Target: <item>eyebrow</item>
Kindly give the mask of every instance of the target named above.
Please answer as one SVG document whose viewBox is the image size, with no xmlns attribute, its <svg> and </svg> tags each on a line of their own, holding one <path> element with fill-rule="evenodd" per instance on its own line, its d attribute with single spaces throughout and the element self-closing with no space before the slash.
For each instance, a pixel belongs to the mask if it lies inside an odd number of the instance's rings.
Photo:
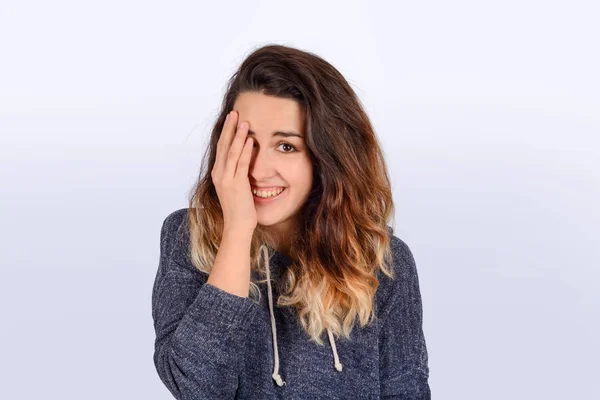
<svg viewBox="0 0 600 400">
<path fill-rule="evenodd" d="M 272 134 L 273 138 L 274 136 L 291 137 L 296 137 L 303 138 L 303 136 L 293 131 L 276 131 Z M 256 135 L 254 131 L 250 130 L 248 130 L 248 135 Z"/>
</svg>

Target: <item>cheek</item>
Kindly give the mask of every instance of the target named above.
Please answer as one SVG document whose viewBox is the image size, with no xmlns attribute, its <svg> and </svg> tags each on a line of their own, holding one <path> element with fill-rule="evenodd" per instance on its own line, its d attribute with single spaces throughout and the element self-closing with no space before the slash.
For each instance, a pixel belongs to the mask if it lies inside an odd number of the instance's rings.
<svg viewBox="0 0 600 400">
<path fill-rule="evenodd" d="M 313 172 L 312 164 L 303 160 L 298 160 L 298 161 L 286 164 L 285 172 L 283 169 L 282 174 L 287 183 L 298 191 L 307 191 L 312 188 Z"/>
</svg>

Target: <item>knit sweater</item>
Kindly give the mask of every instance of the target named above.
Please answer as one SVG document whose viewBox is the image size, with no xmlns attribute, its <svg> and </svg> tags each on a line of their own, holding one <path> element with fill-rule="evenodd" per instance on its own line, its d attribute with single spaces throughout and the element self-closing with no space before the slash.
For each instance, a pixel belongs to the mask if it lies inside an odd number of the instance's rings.
<svg viewBox="0 0 600 400">
<path fill-rule="evenodd" d="M 209 275 L 196 269 L 189 258 L 189 235 L 188 208 L 171 212 L 163 222 L 160 237 L 160 258 L 152 293 L 152 314 L 155 332 L 154 363 L 160 379 L 176 399 L 238 399 L 242 400 L 261 399 L 398 399 L 423 400 L 430 399 L 428 356 L 422 325 L 422 304 L 415 261 L 407 244 L 390 232 L 395 280 L 378 271 L 379 286 L 375 294 L 376 320 L 361 328 L 357 320 L 349 339 L 334 337 L 329 330 L 322 346 L 310 340 L 291 307 L 277 306 L 278 287 L 275 283 L 290 261 L 282 252 L 262 246 L 263 262 L 270 281 L 258 284 L 261 291 L 260 301 L 232 294 L 206 282 Z M 251 271 L 253 281 L 260 277 Z"/>
</svg>

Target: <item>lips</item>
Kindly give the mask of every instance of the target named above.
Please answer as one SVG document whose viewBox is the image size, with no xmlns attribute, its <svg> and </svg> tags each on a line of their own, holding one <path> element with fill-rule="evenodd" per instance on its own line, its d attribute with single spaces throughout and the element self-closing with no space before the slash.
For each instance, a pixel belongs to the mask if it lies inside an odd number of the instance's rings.
<svg viewBox="0 0 600 400">
<path fill-rule="evenodd" d="M 286 188 L 285 187 L 281 187 L 280 189 L 258 190 L 253 189 L 252 192 L 255 196 L 259 193 L 269 194 L 273 193 L 274 195 L 269 197 L 275 197 L 284 192 Z"/>
<path fill-rule="evenodd" d="M 269 192 L 268 191 L 278 190 L 285 187 L 281 186 L 273 187 L 261 187 L 251 186 L 253 190 L 265 191 Z"/>
<path fill-rule="evenodd" d="M 267 203 L 273 201 L 277 199 L 285 193 L 286 186 L 282 188 L 282 189 L 278 191 L 279 193 L 273 196 L 267 197 L 261 197 L 254 193 L 253 194 L 254 200 L 260 203 Z"/>
</svg>

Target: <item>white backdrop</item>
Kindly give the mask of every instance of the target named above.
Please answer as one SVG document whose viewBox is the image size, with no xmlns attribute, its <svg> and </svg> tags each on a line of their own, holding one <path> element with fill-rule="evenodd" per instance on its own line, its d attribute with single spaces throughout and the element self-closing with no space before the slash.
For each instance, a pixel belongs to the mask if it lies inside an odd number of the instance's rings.
<svg viewBox="0 0 600 400">
<path fill-rule="evenodd" d="M 591 1 L 456 1 L 382 2 L 372 1 L 136 2 L 124 0 L 96 2 L 58 1 L 13 1 L 0 4 L 0 207 L 1 211 L 0 348 L 0 399 L 171 399 L 154 369 L 150 294 L 158 263 L 160 226 L 168 213 L 187 205 L 187 196 L 197 175 L 204 146 L 222 99 L 227 79 L 254 47 L 269 43 L 287 44 L 320 54 L 344 74 L 360 97 L 384 146 L 394 188 L 396 235 L 408 243 L 417 262 L 424 308 L 424 329 L 429 352 L 430 383 L 434 399 L 599 399 L 599 296 L 600 108 L 599 3 Z"/>
</svg>

